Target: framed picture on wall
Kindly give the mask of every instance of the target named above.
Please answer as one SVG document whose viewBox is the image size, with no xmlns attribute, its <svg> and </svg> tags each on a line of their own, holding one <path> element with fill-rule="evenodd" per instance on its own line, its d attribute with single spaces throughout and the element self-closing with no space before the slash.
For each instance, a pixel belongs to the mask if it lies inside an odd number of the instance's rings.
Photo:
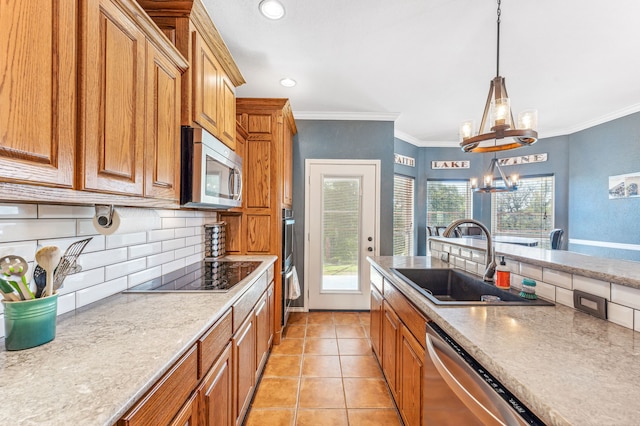
<svg viewBox="0 0 640 426">
<path fill-rule="evenodd" d="M 639 186 L 640 188 L 640 172 L 633 173 L 613 176 L 609 176 L 609 199 L 618 199 L 625 198 L 640 197 Z"/>
</svg>

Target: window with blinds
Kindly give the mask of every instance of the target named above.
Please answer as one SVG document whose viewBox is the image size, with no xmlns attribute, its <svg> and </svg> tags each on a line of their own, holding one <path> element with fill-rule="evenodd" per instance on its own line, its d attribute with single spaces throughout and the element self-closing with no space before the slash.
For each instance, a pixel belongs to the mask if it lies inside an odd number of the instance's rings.
<svg viewBox="0 0 640 426">
<path fill-rule="evenodd" d="M 512 192 L 492 193 L 492 234 L 497 235 L 505 235 L 534 238 L 539 240 L 539 247 L 550 248 L 549 232 L 554 228 L 554 176 L 548 175 L 535 177 L 521 178 L 517 190 Z"/>
<path fill-rule="evenodd" d="M 453 221 L 459 219 L 472 217 L 472 193 L 469 180 L 427 180 L 427 226 L 432 227 L 440 227 L 438 234 L 449 224 Z"/>
<path fill-rule="evenodd" d="M 414 255 L 413 243 L 414 239 L 414 178 L 398 175 L 394 175 L 394 199 L 393 222 L 393 254 L 407 256 Z"/>
</svg>

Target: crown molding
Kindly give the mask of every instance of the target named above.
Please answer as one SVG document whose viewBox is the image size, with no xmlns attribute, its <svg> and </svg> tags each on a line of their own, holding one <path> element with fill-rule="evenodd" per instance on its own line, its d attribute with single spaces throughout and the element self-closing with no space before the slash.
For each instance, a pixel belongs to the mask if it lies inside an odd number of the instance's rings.
<svg viewBox="0 0 640 426">
<path fill-rule="evenodd" d="M 414 137 L 406 133 L 396 129 L 394 132 L 394 137 L 416 146 L 421 147 L 437 147 L 456 148 L 460 148 L 459 142 L 453 141 L 424 141 Z"/>
<path fill-rule="evenodd" d="M 345 112 L 323 111 L 294 111 L 293 114 L 296 120 L 330 120 L 353 121 L 396 121 L 400 114 L 398 113 L 389 113 L 377 112 L 373 113 L 365 112 Z"/>
</svg>

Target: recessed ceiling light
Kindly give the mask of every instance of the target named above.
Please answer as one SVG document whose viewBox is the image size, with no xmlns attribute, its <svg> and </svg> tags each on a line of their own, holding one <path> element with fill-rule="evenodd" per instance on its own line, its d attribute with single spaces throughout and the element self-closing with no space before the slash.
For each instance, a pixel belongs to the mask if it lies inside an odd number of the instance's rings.
<svg viewBox="0 0 640 426">
<path fill-rule="evenodd" d="M 277 0 L 262 0 L 259 4 L 259 8 L 261 13 L 268 19 L 277 20 L 282 18 L 285 14 L 285 10 L 283 5 Z"/>
<path fill-rule="evenodd" d="M 284 78 L 280 80 L 280 84 L 285 87 L 294 87 L 297 83 L 296 81 L 290 78 Z"/>
</svg>

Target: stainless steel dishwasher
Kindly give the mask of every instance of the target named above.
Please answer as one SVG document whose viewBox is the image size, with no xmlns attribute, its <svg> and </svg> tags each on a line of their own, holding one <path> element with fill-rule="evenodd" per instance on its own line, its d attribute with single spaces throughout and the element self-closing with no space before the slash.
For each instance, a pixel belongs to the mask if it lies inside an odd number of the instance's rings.
<svg viewBox="0 0 640 426">
<path fill-rule="evenodd" d="M 444 426 L 463 425 L 545 425 L 542 421 L 537 417 L 438 326 L 430 321 L 427 325 L 425 364 L 424 368 L 423 417 L 423 424 Z"/>
</svg>

